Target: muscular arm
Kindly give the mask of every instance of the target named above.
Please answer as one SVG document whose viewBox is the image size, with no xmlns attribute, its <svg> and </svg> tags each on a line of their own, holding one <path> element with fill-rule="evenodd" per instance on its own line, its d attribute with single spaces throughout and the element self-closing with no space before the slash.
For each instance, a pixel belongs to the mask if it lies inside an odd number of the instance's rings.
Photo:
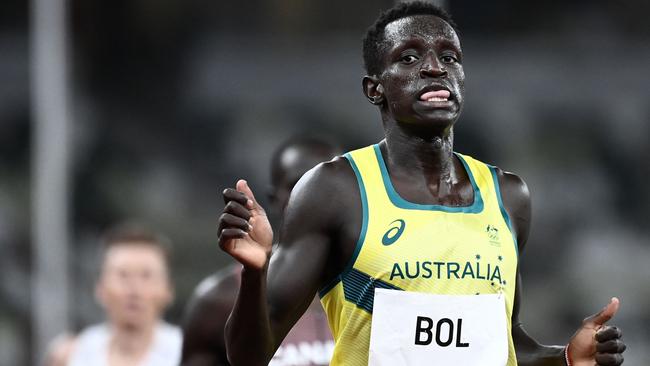
<svg viewBox="0 0 650 366">
<path fill-rule="evenodd" d="M 549 346 L 541 345 L 526 332 L 519 319 L 519 313 L 521 306 L 521 276 L 518 270 L 512 321 L 512 334 L 517 356 L 518 364 L 524 366 L 564 366 L 564 346 Z M 516 175 L 498 170 L 498 177 L 504 205 L 510 217 L 513 230 L 517 238 L 518 250 L 520 256 L 522 255 L 529 236 L 531 214 L 530 193 L 524 181 Z"/>
<path fill-rule="evenodd" d="M 619 328 L 604 325 L 616 312 L 618 308 L 618 300 L 612 299 L 609 304 L 598 313 L 584 319 L 582 325 L 569 341 L 571 348 L 572 365 L 576 366 L 595 365 L 620 365 L 623 361 L 622 353 L 627 346 L 620 340 L 621 334 Z M 518 270 L 512 321 L 512 334 L 517 356 L 518 364 L 524 366 L 566 366 L 564 346 L 549 346 L 540 344 L 527 334 L 519 319 L 519 313 L 521 306 L 521 276 Z M 529 234 L 531 212 L 530 207 L 530 195 L 526 184 L 516 175 L 498 170 L 498 176 L 504 205 L 511 219 L 514 231 L 517 237 L 519 256 L 523 253 Z"/>
<path fill-rule="evenodd" d="M 308 307 L 319 287 L 341 270 L 343 261 L 338 248 L 342 234 L 349 225 L 352 216 L 359 215 L 355 222 L 360 222 L 360 205 L 359 194 L 352 170 L 344 159 L 339 158 L 331 162 L 321 164 L 305 175 L 294 189 L 285 212 L 278 249 L 260 269 L 245 265 L 242 274 L 242 282 L 234 308 L 226 326 L 226 339 L 229 359 L 233 365 L 266 365 L 281 342 L 291 328 Z"/>
<path fill-rule="evenodd" d="M 188 306 L 183 324 L 183 337 L 182 358 L 181 365 L 186 366 L 225 366 L 229 365 L 226 354 L 224 331 L 225 325 L 236 298 L 239 285 L 238 277 L 239 273 L 234 266 L 230 266 L 216 274 L 207 278 L 199 284 Z"/>
<path fill-rule="evenodd" d="M 518 269 L 512 320 L 512 334 L 517 356 L 518 364 L 524 366 L 564 366 L 564 346 L 548 346 L 542 345 L 528 335 L 519 319 L 519 313 L 521 306 L 522 280 Z M 523 254 L 529 236 L 531 217 L 531 202 L 528 187 L 522 179 L 516 175 L 498 170 L 498 177 L 504 205 L 510 217 L 513 230 L 517 238 L 519 256 Z"/>
</svg>

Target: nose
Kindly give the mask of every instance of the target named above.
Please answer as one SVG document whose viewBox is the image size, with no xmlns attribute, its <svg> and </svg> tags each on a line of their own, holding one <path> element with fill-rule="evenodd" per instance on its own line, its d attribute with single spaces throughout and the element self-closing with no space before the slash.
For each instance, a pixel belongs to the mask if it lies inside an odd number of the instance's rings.
<svg viewBox="0 0 650 366">
<path fill-rule="evenodd" d="M 447 72 L 445 67 L 441 63 L 438 59 L 435 54 L 429 53 L 425 58 L 420 69 L 420 77 L 424 78 L 431 77 L 438 77 L 438 78 L 447 76 Z"/>
</svg>

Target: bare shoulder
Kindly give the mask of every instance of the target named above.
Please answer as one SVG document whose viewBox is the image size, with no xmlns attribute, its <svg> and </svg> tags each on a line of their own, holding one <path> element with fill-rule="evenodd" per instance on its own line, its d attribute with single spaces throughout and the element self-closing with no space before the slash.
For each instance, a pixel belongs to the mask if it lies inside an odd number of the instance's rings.
<svg viewBox="0 0 650 366">
<path fill-rule="evenodd" d="M 526 203 L 530 204 L 530 192 L 526 183 L 520 176 L 514 173 L 505 171 L 497 167 L 496 171 L 504 204 L 508 205 L 505 201 L 511 202 L 513 207 Z"/>
<path fill-rule="evenodd" d="M 345 188 L 356 182 L 355 175 L 348 161 L 345 157 L 339 156 L 329 161 L 320 163 L 303 175 L 294 188 L 293 191 L 297 193 L 305 193 L 312 190 L 325 191 L 337 190 L 341 188 Z"/>
<path fill-rule="evenodd" d="M 305 173 L 293 190 L 286 208 L 280 233 L 278 250 L 274 252 L 269 269 L 269 295 L 277 309 L 293 308 L 298 301 L 307 308 L 319 288 L 339 274 L 352 253 L 361 228 L 362 212 L 361 196 L 355 173 L 345 157 L 337 157 L 330 161 L 322 163 Z"/>
<path fill-rule="evenodd" d="M 285 213 L 285 220 L 289 221 L 299 218 L 296 216 L 303 216 L 305 212 L 311 213 L 310 217 L 317 218 L 320 222 L 335 217 L 340 217 L 343 210 L 357 203 L 360 197 L 355 174 L 346 158 L 339 156 L 327 162 L 320 163 L 303 175 L 294 188 Z"/>
<path fill-rule="evenodd" d="M 203 279 L 195 289 L 188 305 L 188 312 L 195 311 L 200 311 L 207 307 L 212 308 L 215 306 L 226 305 L 234 303 L 239 287 L 239 272 L 236 265 L 229 265 L 221 270 Z"/>
<path fill-rule="evenodd" d="M 520 253 L 527 241 L 530 228 L 531 214 L 531 203 L 530 192 L 526 183 L 520 176 L 514 173 L 504 171 L 500 168 L 496 168 L 496 172 L 500 188 L 501 197 L 505 208 L 510 217 L 513 228 L 516 234 Z"/>
<path fill-rule="evenodd" d="M 196 288 L 185 310 L 183 325 L 183 365 L 206 364 L 196 360 L 208 359 L 215 361 L 209 364 L 225 364 L 226 356 L 224 336 L 224 328 L 229 315 L 236 300 L 240 280 L 237 265 L 229 265 L 218 272 L 203 279 Z"/>
<path fill-rule="evenodd" d="M 222 329 L 236 300 L 237 293 L 239 286 L 238 272 L 235 265 L 231 265 L 218 272 L 202 280 L 195 290 L 185 309 L 183 324 L 183 330 L 185 334 L 185 343 L 196 338 L 212 338 L 214 334 L 220 334 L 215 329 Z"/>
</svg>

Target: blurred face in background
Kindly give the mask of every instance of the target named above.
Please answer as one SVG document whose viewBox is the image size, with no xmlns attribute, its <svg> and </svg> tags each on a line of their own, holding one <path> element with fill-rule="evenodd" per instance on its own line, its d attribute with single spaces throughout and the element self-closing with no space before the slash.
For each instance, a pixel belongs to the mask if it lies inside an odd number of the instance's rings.
<svg viewBox="0 0 650 366">
<path fill-rule="evenodd" d="M 105 254 L 101 275 L 96 287 L 96 297 L 105 310 L 109 321 L 113 326 L 135 328 L 143 328 L 155 325 L 161 317 L 162 313 L 173 297 L 165 256 L 162 249 L 148 243 L 129 242 L 131 243 L 118 243 L 109 247 Z"/>
<path fill-rule="evenodd" d="M 331 159 L 341 152 L 338 147 L 328 146 L 292 146 L 285 149 L 280 156 L 276 166 L 272 168 L 277 172 L 273 179 L 273 185 L 270 194 L 271 202 L 278 213 L 281 213 L 287 205 L 292 190 L 301 177 L 309 170 L 313 168 L 320 163 Z"/>
</svg>

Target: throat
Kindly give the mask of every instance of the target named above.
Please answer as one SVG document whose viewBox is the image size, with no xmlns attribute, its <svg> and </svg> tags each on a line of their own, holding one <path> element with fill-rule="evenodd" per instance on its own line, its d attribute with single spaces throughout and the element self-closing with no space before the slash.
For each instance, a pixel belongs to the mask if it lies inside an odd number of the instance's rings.
<svg viewBox="0 0 650 366">
<path fill-rule="evenodd" d="M 153 341 L 154 335 L 154 329 L 130 329 L 119 327 L 114 327 L 111 333 L 111 337 L 109 343 L 109 354 L 112 359 L 135 361 L 142 359 L 148 351 Z"/>
<path fill-rule="evenodd" d="M 454 135 L 452 127 L 439 131 L 429 127 L 425 128 L 421 126 L 400 124 L 394 123 L 391 127 L 386 129 L 386 139 L 380 143 L 383 155 L 391 168 L 408 170 L 410 174 L 418 170 L 433 180 L 442 182 L 453 175 L 453 167 L 454 163 L 453 148 Z"/>
<path fill-rule="evenodd" d="M 396 192 L 406 200 L 414 203 L 457 207 L 472 206 L 474 193 L 471 183 L 467 180 L 458 181 L 453 179 L 449 176 L 443 176 L 436 179 L 431 179 L 425 176 L 421 177 L 405 176 L 400 177 L 391 177 Z"/>
<path fill-rule="evenodd" d="M 446 183 L 441 182 L 436 188 L 432 183 L 428 185 L 430 197 L 434 204 L 438 205 L 454 207 L 459 207 L 470 206 L 473 202 L 473 190 L 471 189 L 471 185 L 466 185 Z"/>
<path fill-rule="evenodd" d="M 444 144 L 440 147 L 428 145 L 429 149 L 420 148 L 415 152 L 411 152 L 407 149 L 401 150 L 399 145 L 391 148 L 387 142 L 383 147 L 380 143 L 380 150 L 385 162 L 387 185 L 391 185 L 397 195 L 406 201 L 418 204 L 450 206 L 454 207 L 471 206 L 474 200 L 474 192 L 469 175 L 460 159 L 451 150 L 451 146 Z"/>
</svg>

